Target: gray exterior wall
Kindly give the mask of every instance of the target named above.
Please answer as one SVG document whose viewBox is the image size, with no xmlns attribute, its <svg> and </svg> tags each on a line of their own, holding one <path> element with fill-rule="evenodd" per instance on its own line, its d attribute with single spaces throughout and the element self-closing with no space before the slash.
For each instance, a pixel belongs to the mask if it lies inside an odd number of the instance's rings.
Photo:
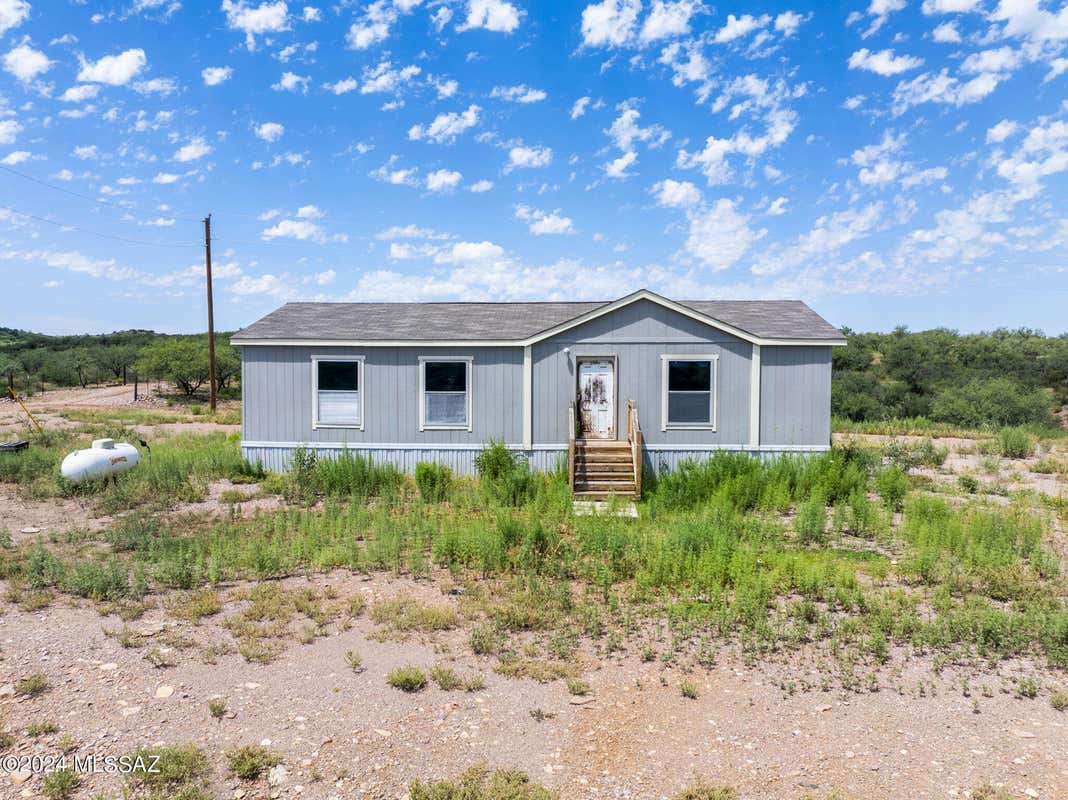
<svg viewBox="0 0 1068 800">
<path fill-rule="evenodd" d="M 243 440 L 254 442 L 381 444 L 429 444 L 480 445 L 493 437 L 509 443 L 522 441 L 522 348 L 480 347 L 458 348 L 412 347 L 361 348 L 269 346 L 242 347 Z M 419 430 L 419 356 L 472 356 L 472 430 Z M 313 428 L 312 423 L 312 355 L 364 355 L 364 431 L 354 428 Z"/>
<path fill-rule="evenodd" d="M 616 429 L 618 438 L 626 438 L 626 401 L 632 398 L 637 404 L 643 437 L 650 446 L 661 444 L 745 444 L 748 440 L 751 344 L 644 299 L 533 346 L 534 384 L 533 424 L 534 443 L 567 443 L 567 405 L 576 396 L 576 356 L 616 356 Z M 717 430 L 661 430 L 662 382 L 662 354 L 718 354 Z"/>
<path fill-rule="evenodd" d="M 761 348 L 760 447 L 753 450 L 749 437 L 752 344 L 643 299 L 532 346 L 532 450 L 525 451 L 535 469 L 552 469 L 567 444 L 567 409 L 576 392 L 576 357 L 611 356 L 616 359 L 616 438 L 626 438 L 626 400 L 636 400 L 644 439 L 646 466 L 657 470 L 722 449 L 744 451 L 770 458 L 785 452 L 811 452 L 827 449 L 830 438 L 831 347 L 827 346 L 765 346 Z M 246 457 L 276 471 L 287 468 L 293 446 L 303 443 L 317 448 L 321 455 L 337 454 L 343 446 L 378 461 L 389 461 L 410 472 L 419 460 L 447 463 L 460 473 L 473 472 L 473 458 L 488 439 L 499 439 L 520 450 L 523 442 L 523 349 L 519 347 L 415 347 L 363 347 L 250 346 L 242 348 L 243 441 Z M 663 354 L 718 354 L 717 430 L 661 430 Z M 472 430 L 419 431 L 419 356 L 472 356 Z M 364 429 L 312 428 L 312 355 L 363 355 Z"/>
<path fill-rule="evenodd" d="M 761 379 L 760 444 L 765 445 L 830 445 L 830 432 L 831 348 L 826 346 L 761 347 Z"/>
</svg>

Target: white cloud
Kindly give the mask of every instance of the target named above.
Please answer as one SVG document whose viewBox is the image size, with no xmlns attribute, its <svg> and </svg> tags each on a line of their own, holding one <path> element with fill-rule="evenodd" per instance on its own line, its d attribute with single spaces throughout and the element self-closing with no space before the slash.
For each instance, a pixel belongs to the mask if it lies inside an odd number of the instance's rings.
<svg viewBox="0 0 1068 800">
<path fill-rule="evenodd" d="M 446 99 L 455 95 L 459 87 L 458 82 L 452 79 L 446 80 L 442 80 L 435 78 L 431 78 L 431 82 L 437 93 L 438 99 Z"/>
<path fill-rule="evenodd" d="M 572 106 L 570 113 L 570 118 L 573 120 L 577 119 L 585 114 L 592 99 L 588 96 L 584 96 L 575 101 Z"/>
<path fill-rule="evenodd" d="M 416 124 L 408 130 L 408 139 L 415 141 L 426 139 L 440 144 L 453 142 L 462 133 L 478 124 L 481 110 L 479 106 L 472 104 L 464 112 L 450 112 L 437 115 L 429 125 Z"/>
<path fill-rule="evenodd" d="M 513 102 L 524 104 L 539 102 L 547 98 L 547 93 L 542 90 L 532 88 L 525 85 L 517 85 L 508 87 L 500 86 L 494 87 L 491 93 L 491 97 Z"/>
<path fill-rule="evenodd" d="M 749 216 L 738 211 L 732 200 L 722 198 L 709 208 L 692 214 L 689 223 L 689 234 L 685 244 L 685 250 L 709 269 L 720 271 L 730 267 L 743 257 L 755 243 L 765 236 L 766 230 L 754 230 L 749 227 Z"/>
<path fill-rule="evenodd" d="M 742 38 L 759 29 L 767 26 L 771 21 L 771 17 L 767 15 L 756 17 L 749 14 L 743 14 L 739 17 L 729 13 L 726 24 L 716 32 L 713 40 L 717 43 L 724 44 Z"/>
<path fill-rule="evenodd" d="M 462 179 L 462 173 L 445 169 L 440 169 L 427 174 L 426 179 L 426 187 L 428 191 L 437 192 L 451 191 L 457 187 Z"/>
<path fill-rule="evenodd" d="M 701 191 L 692 183 L 687 181 L 677 181 L 670 179 L 666 179 L 655 184 L 652 189 L 656 197 L 656 201 L 660 206 L 686 209 L 699 205 L 703 199 Z"/>
<path fill-rule="evenodd" d="M 552 161 L 553 154 L 550 147 L 532 147 L 520 145 L 510 148 L 507 169 L 520 168 L 538 168 L 548 166 Z"/>
<path fill-rule="evenodd" d="M 266 142 L 274 142 L 281 138 L 285 131 L 284 125 L 276 122 L 266 122 L 255 127 L 254 132 L 255 136 Z"/>
<path fill-rule="evenodd" d="M 559 210 L 548 212 L 532 208 L 523 204 L 515 206 L 515 214 L 516 218 L 527 222 L 529 231 L 535 235 L 561 235 L 574 233 L 573 221 L 569 218 L 561 215 Z"/>
<path fill-rule="evenodd" d="M 49 69 L 53 62 L 42 52 L 35 49 L 27 44 L 22 44 L 9 51 L 3 58 L 3 68 L 7 72 L 23 82 L 28 82 Z"/>
<path fill-rule="evenodd" d="M 100 156 L 96 145 L 87 145 L 85 146 L 76 146 L 72 151 L 72 155 L 80 160 L 95 160 Z"/>
<path fill-rule="evenodd" d="M 605 176 L 614 179 L 624 179 L 629 177 L 633 174 L 628 171 L 631 166 L 636 162 L 638 157 L 636 152 L 629 151 L 624 153 L 620 156 L 604 165 Z"/>
<path fill-rule="evenodd" d="M 774 23 L 774 28 L 786 37 L 793 36 L 796 32 L 803 21 L 805 21 L 805 17 L 792 11 L 786 11 L 776 16 Z"/>
<path fill-rule="evenodd" d="M 695 0 L 675 0 L 675 2 L 666 2 L 662 0 L 654 0 L 652 9 L 643 24 L 638 38 L 645 43 L 669 37 L 690 34 L 690 19 L 702 6 Z"/>
<path fill-rule="evenodd" d="M 654 124 L 643 128 L 639 124 L 640 112 L 626 104 L 619 105 L 620 114 L 605 132 L 621 151 L 630 151 L 635 141 L 643 142 L 654 148 L 661 146 L 670 138 L 671 133 L 661 126 Z"/>
<path fill-rule="evenodd" d="M 312 6 L 305 6 L 302 11 L 303 20 L 306 22 L 317 22 L 322 20 L 322 14 L 320 9 Z"/>
<path fill-rule="evenodd" d="M 68 88 L 59 98 L 63 102 L 79 103 L 96 97 L 100 90 L 100 86 L 95 84 L 83 84 Z"/>
<path fill-rule="evenodd" d="M 175 183 L 180 180 L 181 176 L 176 174 L 160 172 L 151 180 L 155 184 L 166 185 Z"/>
<path fill-rule="evenodd" d="M 683 168 L 699 168 L 706 177 L 710 185 L 728 183 L 733 173 L 727 157 L 733 154 L 742 155 L 751 160 L 763 155 L 767 150 L 779 147 L 785 142 L 796 126 L 797 116 L 795 112 L 774 105 L 765 116 L 767 128 L 764 134 L 754 137 L 744 129 L 727 138 L 708 137 L 701 152 L 690 152 L 684 149 L 678 152 L 677 165 Z"/>
<path fill-rule="evenodd" d="M 1 159 L 0 162 L 5 165 L 13 166 L 28 160 L 33 156 L 30 152 L 20 150 L 18 151 L 13 151 Z"/>
<path fill-rule="evenodd" d="M 168 78 L 156 78 L 145 81 L 140 81 L 133 84 L 133 89 L 140 94 L 146 95 L 153 94 L 157 94 L 165 96 L 176 92 L 179 88 L 177 83 L 174 79 Z"/>
<path fill-rule="evenodd" d="M 906 5 L 905 0 L 872 0 L 866 12 L 868 16 L 872 17 L 872 21 L 869 27 L 862 35 L 865 39 L 877 32 L 886 22 L 890 14 L 902 10 Z M 855 12 L 847 18 L 847 24 L 851 24 L 863 15 Z"/>
<path fill-rule="evenodd" d="M 946 21 L 935 28 L 932 33 L 932 37 L 936 42 L 947 43 L 959 43 L 962 39 L 957 27 L 956 21 Z"/>
<path fill-rule="evenodd" d="M 410 65 L 399 69 L 393 69 L 390 61 L 382 61 L 374 68 L 365 68 L 363 76 L 364 81 L 360 90 L 361 94 L 382 93 L 389 93 L 410 82 L 421 73 L 421 67 Z"/>
<path fill-rule="evenodd" d="M 986 134 L 986 143 L 1001 143 L 1016 133 L 1020 127 L 1017 122 L 1005 119 L 1001 121 L 989 129 Z"/>
<path fill-rule="evenodd" d="M 504 255 L 504 249 L 492 242 L 486 240 L 479 242 L 472 242 L 464 241 L 456 243 L 439 252 L 434 259 L 437 263 L 474 264 L 500 258 Z"/>
<path fill-rule="evenodd" d="M 6 31 L 14 28 L 18 26 L 29 17 L 31 7 L 29 3 L 24 0 L 0 0 L 0 35 L 3 35 Z"/>
<path fill-rule="evenodd" d="M 139 48 L 134 48 L 112 56 L 105 56 L 94 63 L 81 59 L 81 67 L 77 77 L 78 82 L 99 83 L 119 86 L 127 84 L 143 70 L 147 64 L 147 60 L 144 50 Z"/>
<path fill-rule="evenodd" d="M 1015 185 L 1031 191 L 1037 188 L 1042 178 L 1068 170 L 1068 122 L 1058 120 L 1037 125 L 1032 128 L 1014 153 L 997 163 L 998 174 Z"/>
<path fill-rule="evenodd" d="M 387 39 L 393 26 L 401 15 L 409 13 L 419 4 L 419 0 L 412 2 L 405 0 L 376 0 L 368 4 L 364 13 L 349 29 L 346 39 L 350 48 L 361 50 L 366 49 Z"/>
<path fill-rule="evenodd" d="M 786 207 L 788 200 L 786 197 L 780 196 L 770 203 L 767 208 L 765 213 L 770 216 L 779 216 L 785 214 L 787 210 Z"/>
<path fill-rule="evenodd" d="M 866 48 L 853 52 L 848 61 L 849 69 L 860 69 L 872 72 L 884 76 L 896 75 L 917 68 L 923 64 L 923 59 L 906 55 L 896 56 L 890 48 L 877 52 L 871 52 Z"/>
<path fill-rule="evenodd" d="M 461 31 L 480 28 L 495 32 L 511 33 L 518 28 L 523 13 L 513 4 L 504 0 L 467 0 L 467 18 L 457 29 Z"/>
<path fill-rule="evenodd" d="M 377 180 L 394 185 L 416 185 L 416 170 L 409 168 L 394 168 L 399 156 L 393 155 L 386 163 L 372 171 L 370 175 Z"/>
<path fill-rule="evenodd" d="M 922 7 L 923 13 L 927 15 L 943 14 L 964 13 L 976 11 L 980 10 L 979 4 L 979 0 L 924 0 Z"/>
<path fill-rule="evenodd" d="M 243 0 L 223 0 L 221 8 L 226 14 L 228 28 L 243 31 L 246 36 L 246 47 L 250 50 L 255 49 L 257 35 L 284 31 L 290 28 L 286 1 L 264 2 L 255 7 L 250 6 Z"/>
<path fill-rule="evenodd" d="M 262 237 L 266 240 L 281 238 L 289 238 L 301 241 L 323 242 L 326 238 L 322 229 L 318 224 L 305 220 L 285 219 L 262 231 Z"/>
<path fill-rule="evenodd" d="M 314 205 L 309 204 L 298 208 L 296 216 L 301 219 L 317 219 L 322 218 L 326 215 L 321 209 Z"/>
<path fill-rule="evenodd" d="M 387 241 L 398 239 L 449 239 L 449 235 L 437 232 L 432 229 L 419 227 L 413 224 L 409 224 L 404 226 L 392 226 L 374 235 L 376 239 Z"/>
<path fill-rule="evenodd" d="M 862 106 L 867 97 L 863 95 L 855 95 L 847 98 L 842 105 L 846 110 L 855 110 Z"/>
<path fill-rule="evenodd" d="M 581 30 L 584 46 L 597 47 L 603 46 L 612 47 L 624 45 L 632 38 L 641 7 L 641 0 L 603 0 L 599 3 L 592 3 L 583 10 L 581 20 Z"/>
<path fill-rule="evenodd" d="M 60 180 L 65 182 L 73 180 L 75 176 L 71 170 L 67 169 L 61 169 L 56 173 L 51 176 L 55 179 Z"/>
<path fill-rule="evenodd" d="M 1039 0 L 1001 0 L 988 18 L 995 22 L 1004 22 L 1004 35 L 1025 38 L 1035 43 L 1042 43 L 1052 41 L 1063 41 L 1068 39 L 1068 6 L 1063 6 L 1055 13 L 1045 10 Z"/>
<path fill-rule="evenodd" d="M 999 72 L 1011 72 L 1019 66 L 1022 60 L 1019 52 L 1008 46 L 995 49 L 989 49 L 970 54 L 961 64 L 961 70 L 968 74 Z"/>
<path fill-rule="evenodd" d="M 470 192 L 477 193 L 483 193 L 491 190 L 494 185 L 492 181 L 485 179 L 481 179 L 467 187 Z"/>
<path fill-rule="evenodd" d="M 994 73 L 981 74 L 967 82 L 962 82 L 955 77 L 950 77 L 946 68 L 939 73 L 924 73 L 909 81 L 902 81 L 895 89 L 892 110 L 895 115 L 899 115 L 913 106 L 928 102 L 951 105 L 958 107 L 979 101 L 994 91 L 1002 77 Z"/>
<path fill-rule="evenodd" d="M 306 95 L 310 78 L 306 76 L 301 76 L 293 72 L 285 71 L 280 78 L 271 88 L 276 91 L 299 92 Z"/>
<path fill-rule="evenodd" d="M 174 160 L 181 162 L 187 162 L 197 160 L 207 155 L 212 152 L 212 148 L 208 145 L 202 137 L 196 137 L 187 144 L 178 149 L 173 156 Z"/>
<path fill-rule="evenodd" d="M 226 81 L 231 77 L 233 72 L 232 67 L 210 67 L 203 69 L 201 73 L 204 84 L 208 86 L 216 86 Z"/>
<path fill-rule="evenodd" d="M 1050 72 L 1044 77 L 1043 82 L 1047 82 L 1055 78 L 1068 71 L 1068 57 L 1061 57 L 1053 59 L 1049 62 Z"/>
<path fill-rule="evenodd" d="M 354 91 L 358 88 L 358 82 L 352 76 L 339 80 L 332 84 L 324 84 L 324 88 L 330 91 L 336 95 L 340 95 Z"/>
<path fill-rule="evenodd" d="M 697 97 L 701 104 L 705 102 L 712 88 L 713 66 L 703 54 L 698 44 L 691 42 L 676 42 L 664 48 L 658 61 L 672 68 L 673 74 L 672 82 L 678 88 L 690 83 L 698 83 Z"/>
</svg>

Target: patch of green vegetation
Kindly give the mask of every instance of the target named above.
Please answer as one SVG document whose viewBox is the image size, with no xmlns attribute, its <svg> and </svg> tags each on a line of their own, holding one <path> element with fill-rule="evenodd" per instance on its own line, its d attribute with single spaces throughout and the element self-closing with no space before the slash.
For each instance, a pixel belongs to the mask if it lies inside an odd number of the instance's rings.
<svg viewBox="0 0 1068 800">
<path fill-rule="evenodd" d="M 427 678 L 423 671 L 417 667 L 408 665 L 391 670 L 387 675 L 387 683 L 393 687 L 409 693 L 420 691 L 427 685 Z"/>
<path fill-rule="evenodd" d="M 567 687 L 570 694 L 576 696 L 585 696 L 590 694 L 592 690 L 589 682 L 585 680 L 575 677 L 568 677 L 565 681 Z"/>
<path fill-rule="evenodd" d="M 491 772 L 484 765 L 468 769 L 453 781 L 414 782 L 409 788 L 410 800 L 557 800 L 557 794 L 534 782 L 524 773 L 518 770 L 496 770 Z"/>
<path fill-rule="evenodd" d="M 1006 458 L 1020 459 L 1029 457 L 1034 451 L 1035 443 L 1028 431 L 1019 427 L 1005 427 L 998 433 L 998 447 L 1000 455 Z"/>
<path fill-rule="evenodd" d="M 182 745 L 165 745 L 140 748 L 128 756 L 136 768 L 127 774 L 124 798 L 131 800 L 209 800 L 208 785 L 211 769 L 207 756 L 201 748 L 191 743 Z"/>
<path fill-rule="evenodd" d="M 247 745 L 227 750 L 226 755 L 229 772 L 240 780 L 251 781 L 258 779 L 261 775 L 282 762 L 281 756 L 260 745 Z"/>
<path fill-rule="evenodd" d="M 217 720 L 221 719 L 225 714 L 227 710 L 227 703 L 225 699 L 221 698 L 213 698 L 208 701 L 208 708 L 210 716 Z"/>
<path fill-rule="evenodd" d="M 32 738 L 37 738 L 57 733 L 60 730 L 58 724 L 51 720 L 35 720 L 28 725 L 26 729 L 26 735 Z"/>
<path fill-rule="evenodd" d="M 453 607 L 441 605 L 424 605 L 406 596 L 376 603 L 370 610 L 370 615 L 373 621 L 399 632 L 448 630 L 456 626 L 460 618 Z"/>
<path fill-rule="evenodd" d="M 415 468 L 414 479 L 420 495 L 424 502 L 431 503 L 439 503 L 447 500 L 453 481 L 453 474 L 451 468 L 446 465 L 426 462 L 418 462 Z"/>
<path fill-rule="evenodd" d="M 1063 689 L 1057 689 L 1051 693 L 1050 700 L 1050 704 L 1056 711 L 1065 711 L 1068 707 L 1068 692 Z"/>
<path fill-rule="evenodd" d="M 685 698 L 693 700 L 699 696 L 699 688 L 695 682 L 689 680 L 685 680 L 680 683 L 680 693 Z"/>
<path fill-rule="evenodd" d="M 345 661 L 347 665 L 353 672 L 358 673 L 363 670 L 363 660 L 361 654 L 354 650 L 348 650 L 345 654 Z"/>
<path fill-rule="evenodd" d="M 727 786 L 714 785 L 699 778 L 678 793 L 672 796 L 672 800 L 737 800 L 738 796 L 737 792 L 733 787 Z"/>
<path fill-rule="evenodd" d="M 65 800 L 73 796 L 82 783 L 82 779 L 70 766 L 45 773 L 42 783 L 41 792 L 49 800 Z"/>
<path fill-rule="evenodd" d="M 37 672 L 16 681 L 14 687 L 17 694 L 32 697 L 36 696 L 44 692 L 49 686 L 48 676 L 41 672 Z"/>
</svg>

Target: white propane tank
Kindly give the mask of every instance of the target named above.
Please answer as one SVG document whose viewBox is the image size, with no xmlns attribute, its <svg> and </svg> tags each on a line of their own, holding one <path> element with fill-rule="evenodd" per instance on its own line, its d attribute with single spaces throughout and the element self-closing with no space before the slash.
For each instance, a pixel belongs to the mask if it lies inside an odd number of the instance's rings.
<svg viewBox="0 0 1068 800">
<path fill-rule="evenodd" d="M 61 474 L 74 484 L 109 477 L 130 469 L 140 462 L 140 453 L 136 447 L 128 443 L 116 443 L 112 438 L 93 440 L 91 448 L 76 451 L 66 456 L 61 465 Z"/>
</svg>

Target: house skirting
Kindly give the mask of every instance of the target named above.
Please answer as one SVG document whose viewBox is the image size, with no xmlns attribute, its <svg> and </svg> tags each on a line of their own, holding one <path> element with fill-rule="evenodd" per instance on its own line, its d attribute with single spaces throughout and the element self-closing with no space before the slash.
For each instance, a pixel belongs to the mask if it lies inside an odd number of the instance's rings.
<svg viewBox="0 0 1068 800">
<path fill-rule="evenodd" d="M 374 463 L 391 463 L 406 473 L 413 473 L 418 462 L 446 463 L 457 474 L 474 475 L 474 459 L 483 450 L 483 445 L 441 444 L 430 445 L 309 443 L 305 444 L 285 442 L 256 442 L 242 441 L 243 456 L 252 463 L 258 463 L 270 471 L 281 472 L 288 470 L 293 452 L 300 447 L 314 450 L 319 457 L 335 458 L 345 450 L 368 459 Z M 682 461 L 699 461 L 721 451 L 746 453 L 762 460 L 774 459 L 786 455 L 805 455 L 830 451 L 830 445 L 762 445 L 755 447 L 739 444 L 690 446 L 648 445 L 642 448 L 645 467 L 658 473 L 674 470 Z M 520 445 L 509 445 L 510 449 L 525 455 L 534 470 L 551 471 L 561 466 L 566 467 L 567 449 L 565 445 L 536 445 L 531 449 L 525 449 Z"/>
</svg>

